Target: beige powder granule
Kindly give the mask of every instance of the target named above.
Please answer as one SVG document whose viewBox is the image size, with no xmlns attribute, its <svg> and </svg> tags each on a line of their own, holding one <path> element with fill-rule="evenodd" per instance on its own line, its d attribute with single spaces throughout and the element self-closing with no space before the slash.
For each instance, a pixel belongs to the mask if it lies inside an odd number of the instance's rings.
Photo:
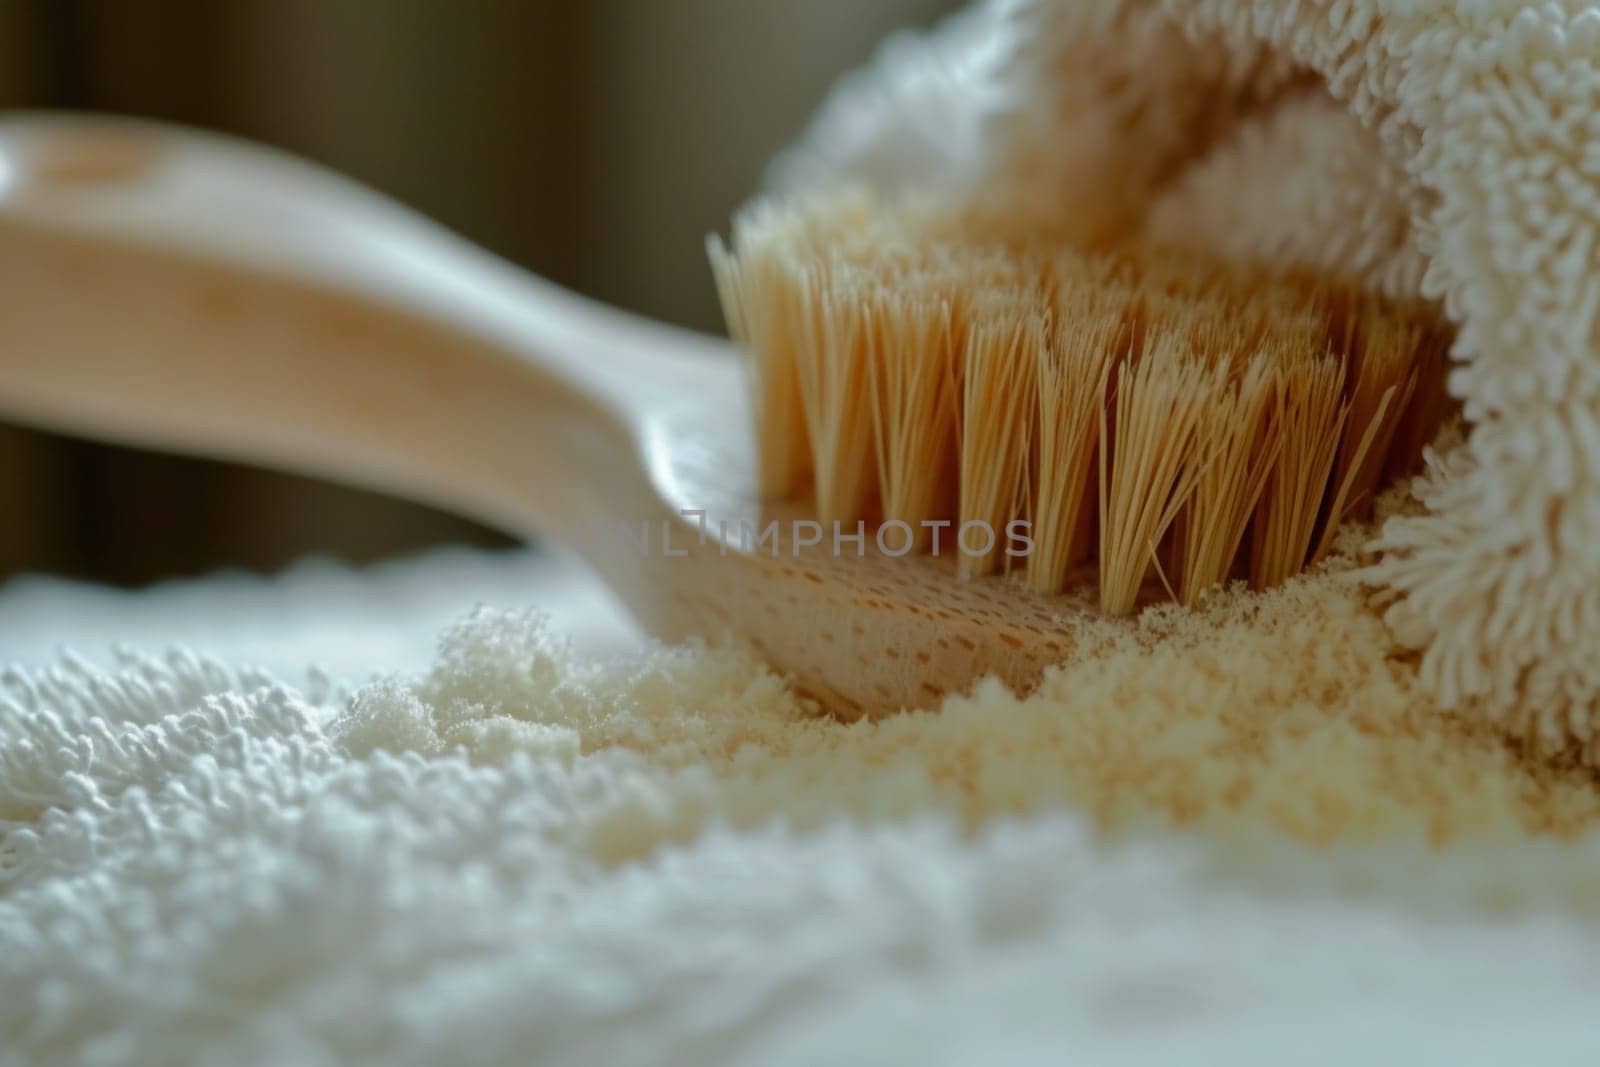
<svg viewBox="0 0 1600 1067">
<path fill-rule="evenodd" d="M 581 662 L 535 617 L 480 613 L 444 636 L 437 665 L 420 680 L 377 684 L 359 693 L 336 729 L 350 750 L 466 751 L 472 759 L 491 763 L 522 754 L 556 760 L 580 778 L 588 771 L 609 799 L 573 825 L 602 859 L 622 859 L 698 833 L 710 820 L 746 827 L 777 818 L 808 828 L 839 817 L 878 819 L 945 811 L 975 830 L 994 818 L 1056 807 L 1090 812 L 1106 829 L 1183 828 L 1229 838 L 1265 830 L 1316 846 L 1402 837 L 1434 842 L 1576 835 L 1600 817 L 1600 794 L 1589 772 L 1526 758 L 1489 723 L 1445 714 L 1417 686 L 1415 662 L 1397 652 L 1373 605 L 1349 575 L 1355 563 L 1347 553 L 1269 593 L 1230 591 L 1197 612 L 1174 607 L 1147 610 L 1135 624 L 1087 620 L 1077 653 L 1025 698 L 990 680 L 933 710 L 850 724 L 829 719 L 743 651 L 692 646 L 660 650 L 622 662 Z M 1366 531 L 1351 530 L 1342 543 L 1358 543 Z"/>
</svg>

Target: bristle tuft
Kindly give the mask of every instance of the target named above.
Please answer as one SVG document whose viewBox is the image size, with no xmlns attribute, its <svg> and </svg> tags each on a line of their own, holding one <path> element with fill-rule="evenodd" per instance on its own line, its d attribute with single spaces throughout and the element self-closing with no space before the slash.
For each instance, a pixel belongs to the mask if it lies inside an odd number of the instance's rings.
<svg viewBox="0 0 1600 1067">
<path fill-rule="evenodd" d="M 1217 403 L 1226 384 L 1225 371 L 1192 355 L 1183 336 L 1163 332 L 1148 339 L 1144 353 L 1117 366 L 1111 414 L 1102 413 L 1102 438 L 1111 444 L 1101 451 L 1100 528 L 1100 607 L 1107 615 L 1129 614 L 1135 607 L 1147 576 L 1159 562 L 1157 548 L 1197 483 L 1205 461 L 1202 430 L 1209 408 Z"/>
<path fill-rule="evenodd" d="M 853 270 L 836 266 L 833 270 L 806 270 L 802 279 L 798 329 L 799 386 L 813 462 L 817 516 L 824 523 L 852 523 L 866 515 L 875 481 L 873 410 L 870 402 L 873 338 L 876 331 L 875 308 L 862 292 L 868 283 Z"/>
<path fill-rule="evenodd" d="M 1281 352 L 1275 402 L 1282 444 L 1257 511 L 1250 580 L 1259 589 L 1277 584 L 1302 570 L 1309 558 L 1312 540 L 1349 408 L 1342 396 L 1345 366 L 1337 356 Z"/>
<path fill-rule="evenodd" d="M 960 576 L 969 577 L 994 572 L 1002 558 L 1008 524 L 1023 514 L 1027 493 L 1037 366 L 1045 350 L 1050 320 L 1038 309 L 997 300 L 977 309 L 967 338 L 963 375 L 957 542 Z"/>
<path fill-rule="evenodd" d="M 1071 566 L 1088 550 L 1094 513 L 1090 505 L 1096 477 L 1095 458 L 1100 446 L 1101 421 L 1114 363 L 1127 355 L 1130 335 L 1126 294 L 1114 288 L 1098 289 L 1078 287 L 1057 296 L 1054 338 L 1039 362 L 1037 372 L 1038 420 L 1038 462 L 1032 512 L 1034 548 L 1028 559 L 1027 581 L 1038 592 L 1057 593 L 1065 589 Z"/>
</svg>

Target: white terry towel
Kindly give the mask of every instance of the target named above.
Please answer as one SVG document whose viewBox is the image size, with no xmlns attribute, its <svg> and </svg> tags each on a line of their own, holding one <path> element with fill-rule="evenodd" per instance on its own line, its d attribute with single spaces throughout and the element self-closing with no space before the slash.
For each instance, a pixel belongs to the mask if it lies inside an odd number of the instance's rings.
<svg viewBox="0 0 1600 1067">
<path fill-rule="evenodd" d="M 1381 554 L 1369 577 L 1394 595 L 1386 616 L 1398 641 L 1421 650 L 1421 678 L 1441 706 L 1488 717 L 1538 748 L 1600 760 L 1600 247 L 1600 8 L 1580 0 L 993 0 L 968 10 L 925 38 L 902 37 L 836 92 L 805 139 L 775 165 L 776 184 L 801 187 L 846 178 L 891 186 L 938 177 L 981 196 L 1003 188 L 1011 216 L 1079 228 L 1087 236 L 1135 231 L 1245 261 L 1316 266 L 1391 292 L 1439 299 L 1459 330 L 1449 384 L 1470 426 L 1464 446 L 1436 458 L 1416 490 L 1426 513 L 1390 519 L 1373 547 Z"/>
<path fill-rule="evenodd" d="M 935 713 L 850 726 L 820 720 L 750 659 L 702 650 L 662 650 L 595 665 L 563 649 L 539 621 L 485 613 L 444 634 L 435 665 L 417 679 L 375 682 L 352 697 L 186 653 L 0 672 L 0 1064 L 746 1064 L 1363 1063 L 1419 1058 L 1460 1064 L 1593 1062 L 1600 1048 L 1592 1017 L 1600 973 L 1600 805 L 1590 785 L 1531 779 L 1495 738 L 1445 737 L 1348 706 L 1327 717 L 1291 702 L 1248 717 L 1274 686 L 1262 676 L 1232 695 L 1252 707 L 1185 705 L 1178 659 L 1060 677 L 1023 703 L 990 686 Z M 262 617 L 341 619 L 341 643 L 375 663 L 396 619 L 427 625 L 426 588 L 535 577 L 529 561 L 438 555 L 361 574 L 308 568 L 273 586 L 224 578 L 123 597 L 118 613 L 165 634 L 266 603 Z M 1375 620 L 1346 609 L 1284 631 L 1280 661 L 1313 630 L 1360 642 Z M 0 589 L 0 610 L 43 618 L 38 588 Z M 1304 588 L 1265 597 L 1280 623 L 1305 611 Z M 92 626 L 106 599 L 81 592 L 59 611 L 84 613 Z M 1568 823 L 1571 839 L 1523 832 L 1522 823 Z M 546 601 L 570 591 L 536 580 L 519 594 Z M 238 655 L 247 635 L 233 623 L 220 647 Z M 1391 684 L 1380 680 L 1354 702 L 1377 705 Z M 1334 648 L 1320 682 L 1349 673 Z M 1102 716 L 1092 706 L 1114 688 L 1125 700 Z M 1185 812 L 1198 834 L 1165 831 Z"/>
</svg>

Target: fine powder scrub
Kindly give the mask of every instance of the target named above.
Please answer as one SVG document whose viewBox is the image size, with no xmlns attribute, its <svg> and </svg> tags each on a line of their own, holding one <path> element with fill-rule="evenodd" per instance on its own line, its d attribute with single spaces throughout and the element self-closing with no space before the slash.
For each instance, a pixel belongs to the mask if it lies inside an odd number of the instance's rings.
<svg viewBox="0 0 1600 1067">
<path fill-rule="evenodd" d="M 841 817 L 881 821 L 940 811 L 974 831 L 1000 818 L 1062 807 L 1088 812 L 1104 830 L 1182 828 L 1229 841 L 1264 834 L 1319 847 L 1399 838 L 1437 845 L 1582 837 L 1600 820 L 1600 794 L 1589 771 L 1525 755 L 1490 723 L 1442 712 L 1418 686 L 1415 657 L 1398 652 L 1357 579 L 1351 549 L 1371 532 L 1356 525 L 1341 536 L 1342 553 L 1280 588 L 1257 594 L 1232 586 L 1195 611 L 1173 607 L 1148 609 L 1133 628 L 1115 621 L 1088 624 L 1076 653 L 1026 698 L 990 681 L 931 710 L 848 724 L 828 718 L 743 651 L 694 646 L 661 650 L 628 663 L 583 663 L 535 616 L 481 613 L 444 635 L 435 667 L 418 679 L 377 684 L 358 693 L 332 731 L 354 755 L 381 749 L 437 754 L 461 747 L 477 763 L 500 763 L 519 753 L 576 764 L 622 755 L 641 791 L 638 804 L 620 806 L 581 832 L 610 863 L 639 858 L 663 843 L 690 841 L 709 824 L 755 827 L 775 820 L 813 829 Z M 1391 492 L 1378 520 L 1398 502 Z"/>
</svg>

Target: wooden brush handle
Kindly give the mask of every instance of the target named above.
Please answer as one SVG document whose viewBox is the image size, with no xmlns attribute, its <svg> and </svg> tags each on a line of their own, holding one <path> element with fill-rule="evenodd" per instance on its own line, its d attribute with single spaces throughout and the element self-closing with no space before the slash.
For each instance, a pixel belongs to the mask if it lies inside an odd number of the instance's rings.
<svg viewBox="0 0 1600 1067">
<path fill-rule="evenodd" d="M 268 464 L 389 490 L 476 516 L 518 532 L 546 531 L 581 551 L 646 627 L 666 639 L 734 633 L 836 714 L 849 716 L 923 706 L 989 672 L 1026 687 L 1073 645 L 1063 614 L 1087 609 L 997 580 L 958 581 L 950 557 L 891 557 L 827 544 L 803 504 L 754 499 L 749 414 L 730 346 L 607 311 L 526 275 L 344 180 L 267 150 L 160 126 L 94 118 L 24 117 L 0 122 L 0 414 L 94 437 Z M 654 546 L 643 552 L 609 532 L 621 524 Z M 744 541 L 750 530 L 788 530 L 782 542 Z M 698 512 L 716 520 L 709 537 L 685 516 Z M 819 532 L 801 552 L 798 522 Z"/>
<path fill-rule="evenodd" d="M 425 500 L 521 532 L 542 528 L 572 540 L 586 521 L 648 517 L 663 507 L 650 489 L 643 431 L 665 395 L 729 385 L 723 345 L 598 306 L 514 268 L 371 192 L 315 166 L 243 142 L 132 120 L 38 115 L 0 120 L 0 413 L 43 426 L 93 437 L 288 468 Z"/>
</svg>

